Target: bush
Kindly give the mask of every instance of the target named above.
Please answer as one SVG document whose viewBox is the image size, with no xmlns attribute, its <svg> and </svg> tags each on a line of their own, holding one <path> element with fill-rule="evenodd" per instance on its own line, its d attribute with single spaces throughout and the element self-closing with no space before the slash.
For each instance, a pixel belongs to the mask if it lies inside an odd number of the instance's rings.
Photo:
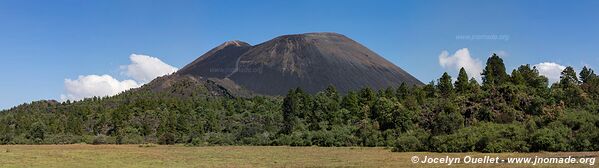
<svg viewBox="0 0 599 168">
<path fill-rule="evenodd" d="M 117 144 L 140 144 L 144 142 L 144 138 L 142 136 L 138 135 L 124 135 L 122 136 L 120 135 L 115 138 Z"/>
<path fill-rule="evenodd" d="M 212 133 L 206 133 L 204 136 L 205 141 L 209 144 L 216 145 L 234 145 L 235 143 L 234 135 L 229 133 L 216 133 L 210 132 Z"/>
<path fill-rule="evenodd" d="M 27 138 L 28 137 L 24 134 L 19 134 L 21 135 L 14 136 L 14 138 L 12 140 L 11 144 L 31 144 L 34 142 L 31 139 Z"/>
<path fill-rule="evenodd" d="M 104 135 L 98 135 L 93 138 L 92 144 L 96 145 L 101 144 L 114 144 L 116 142 L 114 137 L 112 137 Z"/>
<path fill-rule="evenodd" d="M 5 135 L 0 135 L 0 145 L 4 145 L 13 143 L 14 135 L 12 134 L 3 134 Z"/>
<path fill-rule="evenodd" d="M 311 146 L 312 144 L 312 134 L 308 131 L 295 131 L 288 135 L 280 135 L 278 139 L 274 142 L 278 145 L 300 146 Z"/>
<path fill-rule="evenodd" d="M 271 135 L 269 132 L 265 132 L 261 133 L 255 134 L 253 136 L 249 137 L 243 137 L 241 140 L 243 144 L 254 145 L 268 145 L 272 144 Z"/>
<path fill-rule="evenodd" d="M 568 127 L 564 125 L 559 122 L 553 122 L 547 127 L 538 130 L 533 133 L 530 143 L 533 151 L 549 151 L 553 152 L 558 151 L 570 151 L 571 149 L 569 142 L 571 131 Z"/>
<path fill-rule="evenodd" d="M 590 123 L 587 123 L 582 125 L 579 131 L 577 132 L 575 137 L 572 143 L 573 148 L 577 151 L 595 151 L 599 150 L 599 144 L 596 142 L 599 142 L 599 128 L 597 128 L 594 124 Z"/>
<path fill-rule="evenodd" d="M 82 141 L 82 137 L 80 136 L 68 134 L 57 134 L 53 135 L 48 135 L 45 141 L 45 143 L 52 144 L 74 144 Z"/>
<path fill-rule="evenodd" d="M 411 135 L 403 135 L 399 137 L 392 151 L 397 152 L 413 152 L 418 151 L 422 144 L 415 136 Z"/>
<path fill-rule="evenodd" d="M 204 146 L 209 144 L 205 141 L 204 140 L 204 139 L 200 137 L 195 137 L 197 138 L 192 138 L 191 142 L 187 145 L 194 146 Z"/>
<path fill-rule="evenodd" d="M 174 134 L 168 132 L 163 134 L 162 134 L 159 139 L 158 143 L 162 145 L 171 145 L 176 143 Z"/>
<path fill-rule="evenodd" d="M 506 124 L 482 123 L 481 124 L 461 129 L 454 134 L 438 136 L 433 137 L 431 141 L 431 150 L 441 152 L 469 152 L 473 151 L 488 152 L 512 152 L 516 151 L 525 152 L 529 150 L 526 140 L 526 134 L 527 132 L 524 126 L 520 124 Z"/>
<path fill-rule="evenodd" d="M 427 142 L 430 135 L 429 133 L 422 129 L 418 129 L 416 130 L 411 130 L 407 132 L 400 135 L 395 142 L 394 147 L 391 151 L 398 152 L 410 152 L 423 151 L 427 150 L 427 146 L 426 142 Z"/>
</svg>

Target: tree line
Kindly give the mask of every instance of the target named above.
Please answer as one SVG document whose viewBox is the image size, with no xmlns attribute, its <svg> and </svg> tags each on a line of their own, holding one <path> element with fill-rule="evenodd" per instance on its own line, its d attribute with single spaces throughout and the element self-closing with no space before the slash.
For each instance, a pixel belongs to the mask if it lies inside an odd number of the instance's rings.
<svg viewBox="0 0 599 168">
<path fill-rule="evenodd" d="M 570 66 L 564 69 L 558 82 L 549 85 L 546 77 L 540 75 L 536 67 L 524 64 L 508 74 L 501 58 L 494 54 L 488 60 L 482 74 L 482 83 L 468 76 L 463 67 L 454 82 L 446 72 L 437 80 L 422 86 L 402 84 L 398 86 L 380 90 L 366 88 L 341 94 L 332 85 L 315 94 L 308 94 L 300 88 L 291 89 L 285 97 L 258 96 L 250 98 L 233 98 L 210 96 L 202 86 L 193 86 L 186 81 L 182 81 L 162 93 L 141 89 L 122 93 L 116 96 L 101 98 L 96 97 L 75 102 L 38 101 L 0 112 L 0 144 L 66 144 L 79 143 L 102 144 L 126 144 L 149 143 L 172 144 L 178 143 L 192 146 L 211 145 L 369 146 L 392 146 L 394 151 L 478 152 L 588 151 L 599 151 L 599 79 L 592 69 L 585 67 L 578 73 Z M 171 96 L 179 90 L 189 90 L 189 87 L 196 87 L 194 94 L 187 96 Z"/>
</svg>

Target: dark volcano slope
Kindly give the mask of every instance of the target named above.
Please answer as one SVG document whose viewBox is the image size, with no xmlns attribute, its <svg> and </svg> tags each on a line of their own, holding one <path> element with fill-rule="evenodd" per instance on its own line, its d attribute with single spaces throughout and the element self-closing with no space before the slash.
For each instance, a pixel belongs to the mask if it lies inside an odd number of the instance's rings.
<svg viewBox="0 0 599 168">
<path fill-rule="evenodd" d="M 181 74 L 190 74 L 197 75 L 208 78 L 224 78 L 233 71 L 240 56 L 252 47 L 247 43 L 239 41 L 230 41 L 224 43 L 209 51 L 183 68 L 176 73 Z"/>
<path fill-rule="evenodd" d="M 232 81 L 239 86 L 260 94 L 273 95 L 285 95 L 290 88 L 299 87 L 310 93 L 314 93 L 323 90 L 330 84 L 336 86 L 339 91 L 344 93 L 348 91 L 368 87 L 375 89 L 381 89 L 391 86 L 397 86 L 403 82 L 412 85 L 421 85 L 422 83 L 411 75 L 362 45 L 345 36 L 334 33 L 308 33 L 302 34 L 281 36 L 258 45 L 252 47 L 246 43 L 238 41 L 227 42 L 208 52 L 179 71 L 177 75 L 187 75 Z"/>
</svg>

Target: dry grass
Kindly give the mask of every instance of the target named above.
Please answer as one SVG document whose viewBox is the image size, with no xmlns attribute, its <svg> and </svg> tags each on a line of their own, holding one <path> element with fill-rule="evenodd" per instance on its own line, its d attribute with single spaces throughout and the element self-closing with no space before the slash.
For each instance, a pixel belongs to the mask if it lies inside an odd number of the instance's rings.
<svg viewBox="0 0 599 168">
<path fill-rule="evenodd" d="M 411 156 L 462 157 L 467 155 L 476 156 L 482 156 L 489 155 L 494 157 L 521 156 L 566 157 L 571 156 L 584 157 L 597 157 L 598 152 L 556 153 L 513 153 L 493 154 L 471 153 L 394 153 L 387 149 L 382 148 L 340 147 L 287 147 L 228 146 L 202 147 L 167 146 L 142 147 L 138 145 L 11 145 L 7 146 L 0 146 L 0 167 L 141 167 L 465 167 L 478 167 L 482 166 L 491 167 L 543 167 L 547 166 L 564 167 L 575 167 L 586 166 L 581 164 L 566 164 L 534 166 L 530 165 L 486 164 L 482 165 L 478 164 L 457 164 L 449 166 L 445 164 L 415 164 L 410 161 Z"/>
</svg>

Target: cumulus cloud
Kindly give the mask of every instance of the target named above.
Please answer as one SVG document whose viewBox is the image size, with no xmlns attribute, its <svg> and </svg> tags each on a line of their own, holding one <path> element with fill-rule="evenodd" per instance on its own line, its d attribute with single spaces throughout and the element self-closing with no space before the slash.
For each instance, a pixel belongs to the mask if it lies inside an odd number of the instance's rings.
<svg viewBox="0 0 599 168">
<path fill-rule="evenodd" d="M 130 56 L 131 64 L 127 65 L 121 66 L 122 74 L 134 79 L 119 80 L 109 75 L 84 75 L 80 76 L 76 79 L 65 79 L 64 84 L 66 93 L 61 95 L 60 97 L 62 101 L 71 100 L 80 100 L 86 98 L 97 96 L 101 97 L 106 96 L 112 96 L 130 89 L 139 87 L 157 77 L 172 73 L 178 70 L 177 68 L 163 62 L 157 58 L 145 55 L 131 54 Z"/>
<path fill-rule="evenodd" d="M 131 54 L 130 59 L 132 63 L 130 65 L 122 66 L 122 69 L 124 69 L 124 74 L 136 80 L 141 82 L 146 83 L 152 80 L 157 77 L 172 73 L 177 71 L 178 69 L 161 61 L 160 59 L 153 57 L 145 55 Z"/>
<path fill-rule="evenodd" d="M 132 88 L 135 88 L 141 86 L 136 81 L 130 80 L 126 80 L 120 81 L 116 79 L 109 75 L 88 75 L 86 76 L 79 76 L 78 79 L 65 79 L 64 84 L 65 84 L 66 94 L 61 95 L 61 100 L 65 101 L 68 100 L 79 100 L 90 97 L 97 96 L 101 97 L 114 95 Z"/>
<path fill-rule="evenodd" d="M 445 69 L 460 71 L 458 70 L 463 67 L 467 72 L 468 76 L 472 78 L 473 77 L 480 81 L 481 77 L 482 69 L 482 65 L 481 61 L 472 57 L 469 52 L 468 48 L 458 49 L 453 55 L 450 55 L 448 51 L 443 51 L 439 56 L 439 64 Z"/>
<path fill-rule="evenodd" d="M 541 63 L 534 65 L 537 69 L 539 72 L 539 74 L 544 76 L 547 77 L 550 84 L 559 81 L 561 74 L 561 73 L 566 67 L 562 65 L 552 62 L 544 62 L 542 63 Z"/>
</svg>

